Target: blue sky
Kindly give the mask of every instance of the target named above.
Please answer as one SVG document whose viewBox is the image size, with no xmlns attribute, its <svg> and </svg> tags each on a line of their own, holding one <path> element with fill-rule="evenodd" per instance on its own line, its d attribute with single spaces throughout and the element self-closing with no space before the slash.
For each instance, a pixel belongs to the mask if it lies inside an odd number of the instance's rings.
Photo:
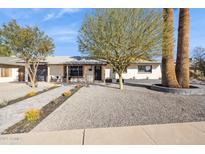
<svg viewBox="0 0 205 154">
<path fill-rule="evenodd" d="M 80 52 L 78 50 L 77 38 L 78 32 L 84 17 L 86 14 L 92 12 L 92 9 L 0 9 L 0 24 L 5 23 L 12 19 L 16 19 L 19 24 L 24 25 L 34 25 L 39 27 L 54 39 L 55 47 L 55 51 L 54 55 L 62 56 L 63 55 L 69 55 L 71 56 L 76 55 L 80 55 Z M 191 24 L 190 45 L 190 51 L 192 55 L 193 48 L 197 46 L 205 46 L 205 18 L 204 13 L 205 15 L 205 9 L 190 9 L 191 20 Z M 177 44 L 176 42 L 177 38 L 178 13 L 178 9 L 175 9 L 175 47 Z"/>
</svg>

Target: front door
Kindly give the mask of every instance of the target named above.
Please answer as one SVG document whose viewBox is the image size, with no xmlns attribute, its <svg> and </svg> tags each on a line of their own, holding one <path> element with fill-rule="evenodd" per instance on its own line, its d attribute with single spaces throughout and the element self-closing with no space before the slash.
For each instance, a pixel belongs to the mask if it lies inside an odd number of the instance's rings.
<svg viewBox="0 0 205 154">
<path fill-rule="evenodd" d="M 95 74 L 95 80 L 102 80 L 101 75 L 102 74 L 101 71 L 102 73 L 101 69 L 102 71 L 101 66 L 95 66 L 95 72 L 94 70 Z"/>
<path fill-rule="evenodd" d="M 24 67 L 20 67 L 18 70 L 18 78 L 20 82 L 25 81 L 25 68 Z"/>
<path fill-rule="evenodd" d="M 47 66 L 45 65 L 39 65 L 37 71 L 37 75 L 36 73 L 37 77 L 37 81 L 46 81 L 47 79 Z"/>
</svg>

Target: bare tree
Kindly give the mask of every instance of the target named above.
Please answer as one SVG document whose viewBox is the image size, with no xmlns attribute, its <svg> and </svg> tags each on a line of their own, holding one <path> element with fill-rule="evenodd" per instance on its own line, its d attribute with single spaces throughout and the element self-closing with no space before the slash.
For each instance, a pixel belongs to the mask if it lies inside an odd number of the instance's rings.
<svg viewBox="0 0 205 154">
<path fill-rule="evenodd" d="M 194 50 L 194 52 L 193 61 L 196 69 L 202 72 L 203 72 L 203 76 L 205 76 L 205 48 L 201 47 L 196 47 Z"/>
<path fill-rule="evenodd" d="M 12 53 L 13 54 L 22 59 L 25 61 L 25 66 L 28 71 L 28 73 L 33 89 L 36 85 L 36 75 L 39 64 L 39 63 L 43 61 L 45 57 L 53 53 L 54 45 L 52 39 L 49 37 L 37 27 L 29 27 L 31 26 L 22 27 L 19 25 L 17 23 L 14 19 L 6 24 L 5 23 L 1 29 L 0 28 L 1 40 L 1 45 L 3 45 L 7 47 Z"/>
<path fill-rule="evenodd" d="M 159 55 L 161 48 L 162 20 L 161 11 L 156 9 L 97 9 L 95 13 L 89 15 L 85 18 L 79 33 L 78 41 L 79 43 L 79 48 L 81 52 L 87 54 L 92 57 L 106 60 L 111 66 L 114 70 L 119 76 L 119 82 L 121 91 L 123 89 L 122 74 L 126 71 L 128 66 L 133 62 L 140 59 L 144 59 L 149 60 L 153 58 L 153 56 Z"/>
</svg>

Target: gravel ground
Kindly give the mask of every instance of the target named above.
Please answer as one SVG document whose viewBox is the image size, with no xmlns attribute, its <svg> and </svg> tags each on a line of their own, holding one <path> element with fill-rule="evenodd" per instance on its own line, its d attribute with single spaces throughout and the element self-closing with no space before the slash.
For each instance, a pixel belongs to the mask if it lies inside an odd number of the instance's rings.
<svg viewBox="0 0 205 154">
<path fill-rule="evenodd" d="M 65 103 L 52 113 L 37 126 L 31 131 L 53 131 L 58 130 L 77 129 L 86 128 L 109 127 L 125 126 L 138 125 L 153 124 L 198 121 L 205 121 L 205 96 L 186 96 L 170 94 L 153 91 L 143 87 L 129 86 L 125 86 L 125 90 L 121 92 L 118 88 L 117 89 L 118 85 L 113 84 L 108 86 L 104 85 L 92 85 L 89 87 L 84 87 L 65 102 Z"/>
</svg>

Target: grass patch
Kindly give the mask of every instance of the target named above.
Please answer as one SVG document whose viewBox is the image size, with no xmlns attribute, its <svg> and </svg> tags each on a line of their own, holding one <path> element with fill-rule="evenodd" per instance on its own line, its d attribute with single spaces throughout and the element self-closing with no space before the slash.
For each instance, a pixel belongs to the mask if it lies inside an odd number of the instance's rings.
<svg viewBox="0 0 205 154">
<path fill-rule="evenodd" d="M 28 93 L 24 96 L 20 97 L 19 98 L 8 101 L 4 100 L 3 102 L 0 102 L 0 108 L 2 108 L 12 104 L 16 103 L 20 101 L 22 101 L 28 98 L 31 98 L 32 97 L 48 91 L 59 87 L 61 86 L 52 86 L 52 87 L 42 90 L 43 91 L 33 92 L 33 91 Z"/>
<path fill-rule="evenodd" d="M 35 127 L 44 119 L 57 108 L 62 104 L 70 97 L 82 87 L 83 86 L 78 86 L 80 87 L 74 87 L 76 88 L 69 90 L 71 91 L 71 95 L 67 96 L 63 95 L 63 94 L 43 107 L 40 110 L 40 116 L 34 120 L 28 120 L 28 118 L 26 117 L 22 120 L 18 122 L 12 126 L 6 129 L 2 134 L 9 134 L 24 133 L 29 132 Z M 36 110 L 33 114 L 33 111 L 28 114 L 32 116 L 36 114 Z"/>
</svg>

